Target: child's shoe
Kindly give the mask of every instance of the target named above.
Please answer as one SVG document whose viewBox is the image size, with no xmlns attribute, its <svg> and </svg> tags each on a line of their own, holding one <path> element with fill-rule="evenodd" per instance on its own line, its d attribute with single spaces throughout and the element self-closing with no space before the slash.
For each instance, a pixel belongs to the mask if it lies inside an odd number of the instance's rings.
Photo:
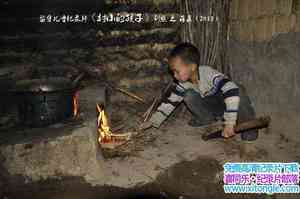
<svg viewBox="0 0 300 199">
<path fill-rule="evenodd" d="M 241 133 L 241 137 L 242 141 L 253 141 L 257 139 L 258 137 L 258 130 L 248 130 L 250 131 L 246 131 Z"/>
</svg>

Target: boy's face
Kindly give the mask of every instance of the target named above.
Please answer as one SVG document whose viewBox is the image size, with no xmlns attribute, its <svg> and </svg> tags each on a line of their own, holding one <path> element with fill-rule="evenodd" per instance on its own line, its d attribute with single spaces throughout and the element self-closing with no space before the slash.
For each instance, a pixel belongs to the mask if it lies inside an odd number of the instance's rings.
<svg viewBox="0 0 300 199">
<path fill-rule="evenodd" d="M 187 81 L 191 78 L 192 74 L 192 68 L 194 68 L 190 65 L 185 63 L 184 62 L 180 57 L 174 57 L 169 60 L 169 63 L 170 67 L 174 74 L 175 79 L 176 79 L 181 82 L 183 82 Z"/>
</svg>

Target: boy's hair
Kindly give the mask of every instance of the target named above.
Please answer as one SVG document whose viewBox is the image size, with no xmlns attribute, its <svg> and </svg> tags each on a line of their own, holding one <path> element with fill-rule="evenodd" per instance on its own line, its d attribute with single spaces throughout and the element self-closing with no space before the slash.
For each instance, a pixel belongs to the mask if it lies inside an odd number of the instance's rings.
<svg viewBox="0 0 300 199">
<path fill-rule="evenodd" d="M 199 51 L 197 47 L 190 43 L 188 43 L 184 42 L 186 43 L 181 43 L 172 49 L 168 57 L 168 59 L 170 59 L 178 56 L 179 57 L 187 64 L 193 64 L 193 63 L 199 66 L 200 62 L 200 55 Z"/>
</svg>

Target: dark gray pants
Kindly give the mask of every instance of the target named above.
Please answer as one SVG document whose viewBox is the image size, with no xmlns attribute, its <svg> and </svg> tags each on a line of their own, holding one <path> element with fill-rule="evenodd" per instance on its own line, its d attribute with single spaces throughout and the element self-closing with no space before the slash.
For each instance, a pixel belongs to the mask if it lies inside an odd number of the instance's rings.
<svg viewBox="0 0 300 199">
<path fill-rule="evenodd" d="M 186 91 L 184 98 L 184 101 L 190 111 L 193 115 L 195 117 L 202 123 L 208 124 L 217 120 L 218 119 L 223 119 L 223 115 L 226 107 L 222 93 L 220 92 L 212 96 L 208 96 L 203 98 L 200 94 L 192 89 Z M 239 84 L 240 102 L 237 123 L 247 121 L 255 118 L 255 112 L 252 106 L 249 98 L 246 93 L 245 88 Z M 249 141 L 256 140 L 258 136 L 258 130 L 248 130 L 250 131 L 245 131 L 241 133 L 241 139 Z"/>
</svg>

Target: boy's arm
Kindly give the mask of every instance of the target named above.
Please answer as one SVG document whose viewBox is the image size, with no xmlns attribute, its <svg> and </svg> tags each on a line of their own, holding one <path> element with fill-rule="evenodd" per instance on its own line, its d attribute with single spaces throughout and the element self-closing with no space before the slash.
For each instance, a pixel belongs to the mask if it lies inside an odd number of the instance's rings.
<svg viewBox="0 0 300 199">
<path fill-rule="evenodd" d="M 229 126 L 233 126 L 236 125 L 238 114 L 240 100 L 239 93 L 239 87 L 232 81 L 224 75 L 219 75 L 215 77 L 213 81 L 215 87 L 216 85 L 217 89 L 223 93 L 224 101 L 226 105 L 226 110 L 224 111 L 224 115 L 225 125 Z"/>
<path fill-rule="evenodd" d="M 151 122 L 153 127 L 159 128 L 162 123 L 172 112 L 179 103 L 183 100 L 184 92 L 184 88 L 182 88 L 178 83 L 171 92 L 170 95 L 163 99 L 162 100 L 161 104 L 159 105 L 156 111 L 151 117 L 149 121 Z"/>
</svg>

